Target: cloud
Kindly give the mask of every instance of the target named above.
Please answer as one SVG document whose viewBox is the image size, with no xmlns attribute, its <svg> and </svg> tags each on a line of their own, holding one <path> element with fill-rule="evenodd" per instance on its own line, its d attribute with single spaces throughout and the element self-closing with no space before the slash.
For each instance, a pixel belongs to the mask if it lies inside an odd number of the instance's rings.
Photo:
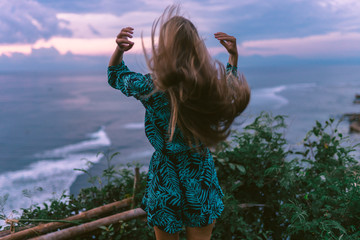
<svg viewBox="0 0 360 240">
<path fill-rule="evenodd" d="M 61 25 L 68 27 L 73 33 L 73 37 L 78 38 L 96 38 L 101 37 L 106 38 L 110 37 L 115 38 L 122 28 L 131 25 L 137 30 L 138 30 L 137 34 L 140 35 L 140 31 L 144 31 L 149 35 L 153 19 L 159 16 L 159 12 L 147 11 L 131 11 L 118 16 L 108 13 L 58 13 L 57 17 L 67 23 Z M 93 33 L 95 29 L 96 33 Z"/>
<path fill-rule="evenodd" d="M 322 35 L 315 35 L 299 38 L 269 39 L 265 40 L 247 41 L 244 42 L 239 46 L 240 54 L 245 56 L 256 55 L 266 56 L 283 55 L 306 58 L 342 57 L 356 57 L 360 55 L 360 33 L 356 32 L 347 33 L 337 32 L 333 32 Z"/>
<path fill-rule="evenodd" d="M 219 31 L 229 32 L 242 40 L 257 40 L 273 38 L 303 37 L 316 34 L 325 34 L 329 32 L 344 31 L 358 31 L 360 27 L 360 2 L 356 0 L 273 0 L 269 1 L 251 0 L 238 1 L 234 0 L 180 0 L 183 12 L 194 22 L 202 34 L 206 34 Z M 149 35 L 151 25 L 154 19 L 159 17 L 165 7 L 176 1 L 170 0 L 136 0 L 127 2 L 110 0 L 90 0 L 85 3 L 81 0 L 64 1 L 50 0 L 38 0 L 44 8 L 56 9 L 58 18 L 65 21 L 59 25 L 64 28 L 70 27 L 75 37 L 85 38 L 112 37 L 125 25 L 133 24 L 138 29 L 144 31 L 145 35 Z M 33 21 L 32 25 L 36 27 L 37 23 Z M 214 44 L 214 40 L 209 40 Z"/>
<path fill-rule="evenodd" d="M 82 13 L 93 12 L 102 11 L 105 5 L 104 3 L 103 5 L 104 0 L 85 0 L 87 1 L 81 0 L 36 0 L 41 4 L 49 8 L 55 9 L 59 12 L 75 12 Z M 122 1 L 107 0 L 108 4 L 112 3 L 112 5 L 116 4 L 118 2 L 122 2 Z M 124 5 L 123 3 L 121 4 Z"/>
<path fill-rule="evenodd" d="M 71 32 L 65 28 L 61 28 L 59 25 L 59 21 L 56 17 L 55 11 L 45 7 L 33 0 L 20 0 L 18 1 L 0 1 L 0 43 L 32 43 L 41 38 L 47 39 L 55 35 L 70 36 Z"/>
<path fill-rule="evenodd" d="M 103 0 L 98 2 L 98 10 L 87 12 L 82 11 L 78 12 L 74 11 L 70 11 L 58 12 L 57 17 L 65 22 L 61 25 L 72 30 L 74 37 L 86 38 L 99 37 L 114 37 L 124 27 L 130 25 L 139 31 L 143 31 L 145 36 L 149 36 L 151 32 L 151 28 L 153 21 L 159 17 L 167 6 L 171 5 L 175 1 L 169 0 L 145 0 L 131 1 L 131 3 L 126 4 L 116 1 Z M 192 20 L 197 27 L 200 33 L 206 34 L 216 32 L 222 24 L 230 23 L 235 24 L 237 19 L 242 18 L 235 18 L 236 12 L 231 16 L 226 13 L 234 8 L 238 8 L 253 4 L 257 0 L 244 0 L 240 2 L 205 0 L 207 1 L 195 1 L 183 0 L 180 5 L 182 14 Z M 98 33 L 94 35 L 94 30 Z"/>
<path fill-rule="evenodd" d="M 268 1 L 252 0 L 200 0 L 196 1 L 182 0 L 181 4 L 184 15 L 192 20 L 199 30 L 213 56 L 226 52 L 211 33 L 221 31 L 234 35 L 238 39 L 240 54 L 244 56 L 271 56 L 282 55 L 300 58 L 340 57 L 344 58 L 360 55 L 359 45 L 360 23 L 360 2 L 356 0 L 275 0 Z M 146 47 L 150 46 L 149 38 L 151 26 L 154 20 L 160 16 L 165 7 L 173 3 L 173 0 L 135 0 L 123 5 L 123 1 L 103 0 L 89 0 L 86 4 L 79 0 L 66 1 L 48 0 L 23 0 L 19 2 L 8 3 L 0 1 L 0 13 L 5 13 L 0 16 L 0 29 L 0 55 L 13 56 L 17 51 L 31 57 L 34 49 L 48 48 L 54 48 L 62 55 L 69 54 L 87 56 L 109 56 L 115 47 L 115 37 L 122 28 L 129 25 L 135 28 L 134 39 L 135 45 L 130 54 L 142 54 L 140 32 L 144 32 Z M 17 44 L 8 44 L 12 42 Z"/>
<path fill-rule="evenodd" d="M 334 32 L 327 34 L 293 38 L 279 38 L 259 40 L 246 41 L 239 43 L 238 47 L 239 51 L 239 55 L 246 56 L 251 56 L 255 55 L 264 56 L 276 56 L 283 55 L 301 58 L 343 58 L 360 56 L 360 33 L 355 32 L 349 33 Z M 91 38 L 87 39 L 81 38 L 68 38 L 54 37 L 48 40 L 39 40 L 33 44 L 22 44 L 3 46 L 0 45 L 0 55 L 5 55 L 10 56 L 17 52 L 21 52 L 25 54 L 30 55 L 33 49 L 48 48 L 53 48 L 63 55 L 70 53 L 77 55 L 90 56 L 110 56 L 114 50 L 116 46 L 114 38 Z M 143 54 L 141 39 L 140 37 L 134 37 L 132 40 L 135 44 L 132 50 L 126 54 Z M 212 56 L 215 56 L 221 53 L 226 53 L 226 50 L 219 43 L 218 46 L 207 46 Z M 149 49 L 151 42 L 150 37 L 144 37 L 145 46 Z"/>
<path fill-rule="evenodd" d="M 15 53 L 21 53 L 25 55 L 30 55 L 34 49 L 47 48 L 53 48 L 57 50 L 60 54 L 65 54 L 70 53 L 78 55 L 95 56 L 110 56 L 113 52 L 116 46 L 115 38 L 72 38 L 54 37 L 47 40 L 41 39 L 32 44 L 16 44 L 0 45 L 0 56 L 2 55 L 11 56 Z M 131 54 L 140 54 L 143 52 L 141 38 L 139 37 L 135 37 L 131 39 L 135 44 L 131 50 Z M 151 41 L 150 37 L 145 37 L 143 38 L 146 49 L 151 47 Z"/>
<path fill-rule="evenodd" d="M 360 1 L 356 0 L 319 0 L 318 5 L 322 7 L 322 9 L 328 13 L 332 16 L 337 20 L 334 24 L 334 28 L 338 30 L 347 31 L 360 31 Z"/>
<path fill-rule="evenodd" d="M 0 72 L 19 72 L 23 71 L 38 72 L 74 72 L 78 73 L 80 72 L 93 73 L 91 72 L 103 73 L 105 78 L 110 56 L 111 55 L 103 56 L 76 55 L 69 52 L 62 54 L 54 47 L 50 47 L 48 48 L 30 49 L 30 53 L 27 55 L 20 53 L 14 53 L 11 57 L 4 55 L 0 56 Z M 145 73 L 148 72 L 144 58 L 144 56 L 139 54 L 125 54 L 124 58 L 127 64 L 133 71 Z"/>
<path fill-rule="evenodd" d="M 30 49 L 30 54 L 26 55 L 21 53 L 15 53 L 10 57 L 4 55 L 0 56 L 0 71 L 12 72 L 13 71 L 17 72 L 22 71 L 30 71 L 34 72 L 37 71 L 41 72 L 45 71 L 82 71 L 82 72 L 86 71 L 90 72 L 95 71 L 106 71 L 106 69 L 109 57 L 101 56 L 83 56 L 75 55 L 70 53 L 62 54 L 59 53 L 55 47 L 46 48 Z"/>
</svg>

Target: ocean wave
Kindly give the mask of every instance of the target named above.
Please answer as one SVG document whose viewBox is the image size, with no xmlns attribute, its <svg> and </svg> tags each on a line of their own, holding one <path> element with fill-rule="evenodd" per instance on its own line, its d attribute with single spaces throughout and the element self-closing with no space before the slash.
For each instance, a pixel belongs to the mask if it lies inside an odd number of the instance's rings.
<svg viewBox="0 0 360 240">
<path fill-rule="evenodd" d="M 62 157 L 66 156 L 71 153 L 89 150 L 96 149 L 100 147 L 109 146 L 111 145 L 111 142 L 105 131 L 105 127 L 102 126 L 99 130 L 93 133 L 88 134 L 89 140 L 87 140 L 77 143 L 68 145 L 51 150 L 41 153 L 35 154 L 35 157 L 40 158 L 58 157 Z"/>
<path fill-rule="evenodd" d="M 33 202 L 43 202 L 52 197 L 52 193 L 61 194 L 64 190 L 68 191 L 78 175 L 82 173 L 78 171 L 74 171 L 74 168 L 88 169 L 87 161 L 98 162 L 102 156 L 95 157 L 95 154 L 74 154 L 60 160 L 43 160 L 36 162 L 25 169 L 16 171 L 8 172 L 0 175 L 0 185 L 1 193 L 4 194 L 9 193 L 9 198 L 7 206 L 8 209 L 19 209 L 22 207 L 28 207 Z M 22 190 L 32 190 L 40 187 L 45 190 L 33 195 L 31 200 L 23 196 Z"/>
<path fill-rule="evenodd" d="M 295 89 L 300 90 L 312 88 L 316 87 L 316 83 L 294 83 L 296 84 L 282 85 L 265 88 L 253 89 L 251 95 L 252 93 L 251 100 L 251 105 L 262 106 L 266 106 L 271 108 L 278 109 L 288 104 L 289 100 L 285 97 L 278 94 L 287 90 L 291 90 Z"/>
<path fill-rule="evenodd" d="M 1 196 L 9 194 L 8 200 L 5 206 L 5 212 L 11 212 L 11 210 L 18 210 L 29 207 L 32 203 L 42 203 L 54 197 L 60 197 L 63 191 L 69 192 L 71 186 L 77 178 L 82 172 L 73 170 L 77 168 L 88 170 L 91 166 L 86 162 L 90 161 L 95 163 L 100 161 L 103 156 L 92 153 L 86 151 L 97 149 L 106 146 L 110 146 L 111 142 L 105 131 L 103 126 L 98 131 L 88 134 L 89 139 L 83 141 L 47 151 L 34 155 L 39 159 L 24 169 L 4 173 L 0 175 L 0 190 Z M 24 196 L 23 190 L 26 190 L 32 198 Z M 4 223 L 0 221 L 0 226 Z M 38 191 L 39 188 L 44 190 Z"/>
</svg>

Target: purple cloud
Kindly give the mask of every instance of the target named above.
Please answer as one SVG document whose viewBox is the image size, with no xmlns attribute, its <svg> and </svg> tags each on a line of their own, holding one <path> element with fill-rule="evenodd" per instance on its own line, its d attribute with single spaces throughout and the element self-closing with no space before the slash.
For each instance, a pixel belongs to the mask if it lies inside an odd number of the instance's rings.
<svg viewBox="0 0 360 240">
<path fill-rule="evenodd" d="M 60 26 L 61 21 L 58 20 L 56 16 L 56 11 L 50 8 L 45 7 L 34 0 L 21 0 L 17 1 L 0 1 L 0 43 L 33 43 L 40 38 L 48 39 L 53 36 L 70 36 L 72 35 L 71 31 Z"/>
</svg>

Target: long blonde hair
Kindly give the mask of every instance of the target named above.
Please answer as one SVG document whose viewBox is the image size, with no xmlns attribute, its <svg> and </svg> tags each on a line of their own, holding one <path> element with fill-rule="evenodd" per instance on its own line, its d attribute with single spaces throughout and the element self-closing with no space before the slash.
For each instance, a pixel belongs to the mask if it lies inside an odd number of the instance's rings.
<svg viewBox="0 0 360 240">
<path fill-rule="evenodd" d="M 152 46 L 152 57 L 148 56 L 143 41 L 143 49 L 148 67 L 153 73 L 153 79 L 156 91 L 164 91 L 170 99 L 171 111 L 168 130 L 170 137 L 167 141 L 172 141 L 176 126 L 179 127 L 189 144 L 197 144 L 201 142 L 210 147 L 226 139 L 230 132 L 230 127 L 236 117 L 246 109 L 250 99 L 250 89 L 244 76 L 236 76 L 231 73 L 227 74 L 224 65 L 220 62 L 212 59 L 205 45 L 204 41 L 200 38 L 196 28 L 191 21 L 179 15 L 179 6 L 171 5 L 165 9 L 164 13 L 153 23 L 151 32 Z M 158 43 L 155 47 L 155 35 L 158 24 L 160 27 Z"/>
</svg>

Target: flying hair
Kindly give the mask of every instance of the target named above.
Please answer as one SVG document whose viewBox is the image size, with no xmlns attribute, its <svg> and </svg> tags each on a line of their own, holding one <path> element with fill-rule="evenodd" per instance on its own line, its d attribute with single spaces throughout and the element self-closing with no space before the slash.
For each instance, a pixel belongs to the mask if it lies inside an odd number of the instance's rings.
<svg viewBox="0 0 360 240">
<path fill-rule="evenodd" d="M 155 90 L 164 92 L 170 100 L 171 112 L 168 133 L 169 137 L 168 141 L 172 141 L 176 127 L 180 128 L 189 145 L 202 143 L 209 147 L 214 146 L 228 137 L 231 125 L 236 117 L 244 111 L 250 100 L 250 88 L 244 76 L 231 72 L 227 73 L 225 67 L 221 62 L 212 59 L 203 40 L 199 35 L 197 29 L 191 21 L 180 15 L 180 6 L 172 5 L 166 8 L 161 16 L 153 22 L 151 33 L 151 58 L 148 54 L 142 41 L 143 50 L 148 67 L 152 73 Z M 159 26 L 159 37 L 156 45 L 155 41 L 155 34 Z"/>
</svg>

